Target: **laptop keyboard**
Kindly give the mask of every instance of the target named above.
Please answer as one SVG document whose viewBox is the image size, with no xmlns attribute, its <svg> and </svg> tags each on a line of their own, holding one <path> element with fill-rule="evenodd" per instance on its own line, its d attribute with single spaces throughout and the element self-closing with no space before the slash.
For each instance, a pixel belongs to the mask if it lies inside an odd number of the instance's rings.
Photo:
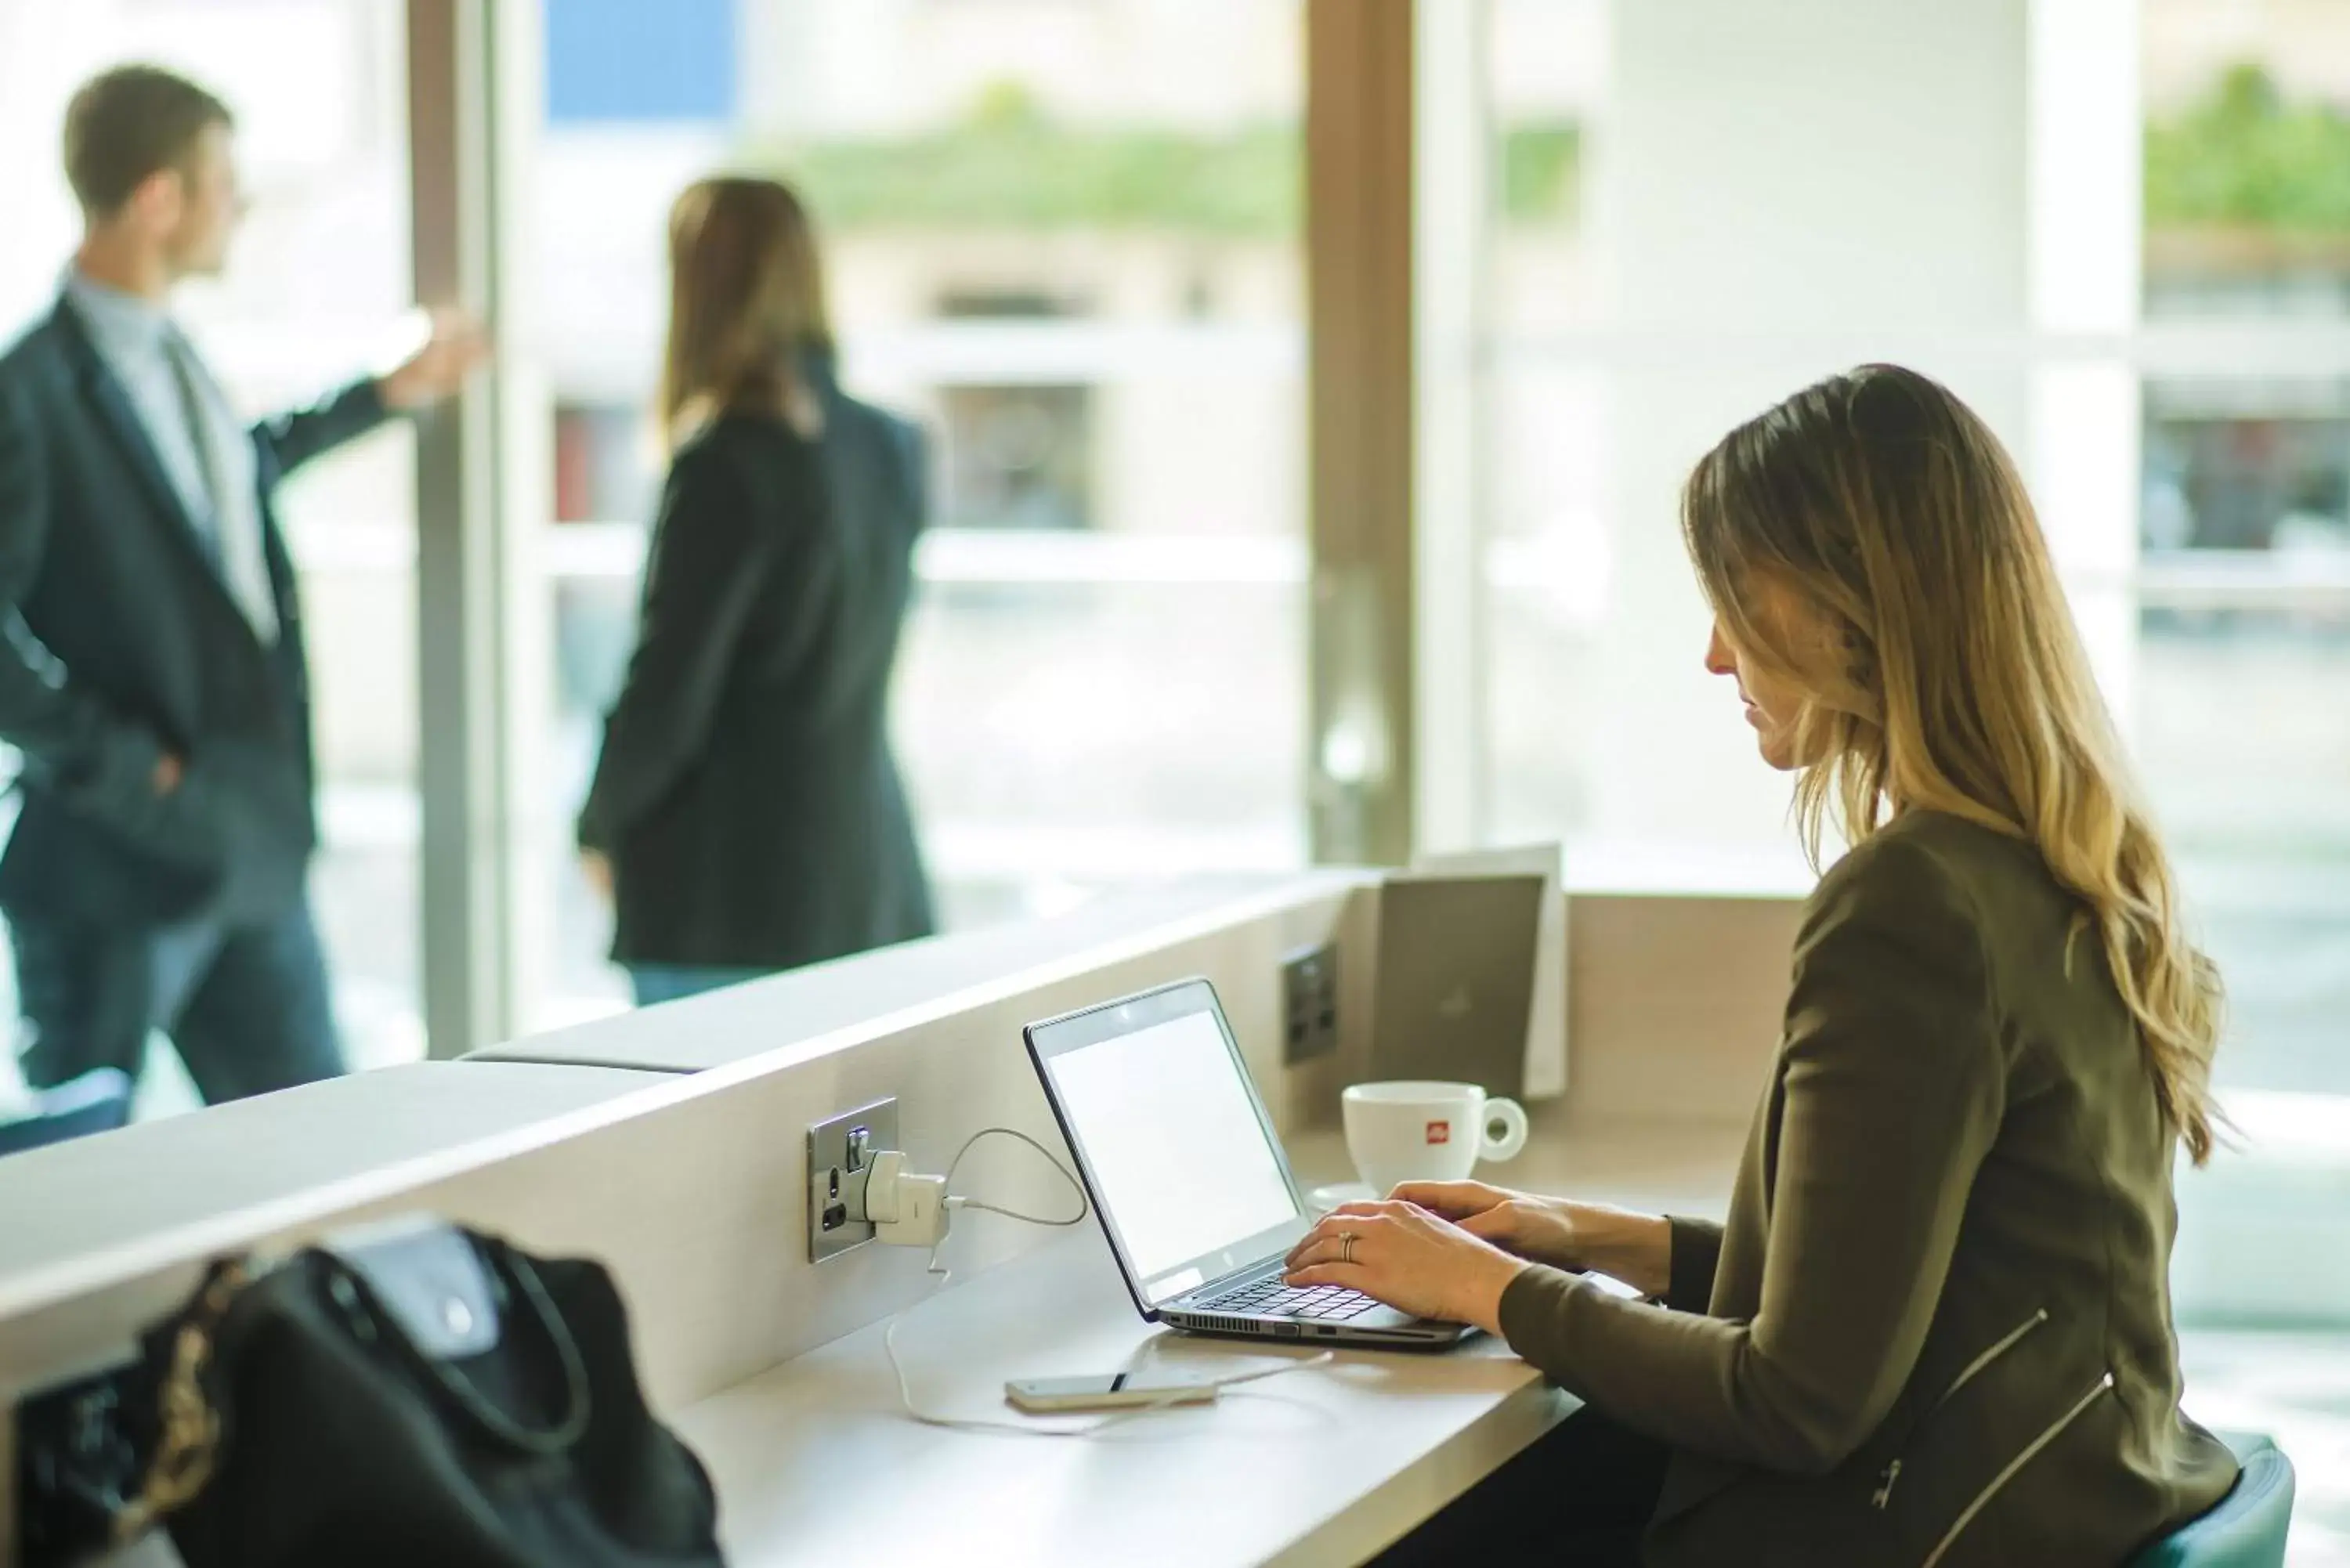
<svg viewBox="0 0 2350 1568">
<path fill-rule="evenodd" d="M 1274 1315 L 1315 1321 L 1336 1322 L 1350 1319 L 1378 1305 L 1378 1302 L 1357 1292 L 1336 1286 L 1295 1288 L 1284 1285 L 1277 1275 L 1220 1296 L 1199 1310 L 1256 1315 Z"/>
</svg>

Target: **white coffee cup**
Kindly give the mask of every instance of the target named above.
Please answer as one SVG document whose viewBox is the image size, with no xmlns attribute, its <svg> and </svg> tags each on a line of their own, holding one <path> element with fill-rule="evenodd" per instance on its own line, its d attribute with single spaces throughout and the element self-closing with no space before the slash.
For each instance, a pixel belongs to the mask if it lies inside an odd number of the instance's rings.
<svg viewBox="0 0 2350 1568">
<path fill-rule="evenodd" d="M 1428 1081 L 1390 1081 L 1351 1085 L 1343 1092 L 1342 1106 L 1347 1148 L 1364 1182 L 1382 1198 L 1402 1181 L 1465 1179 L 1479 1160 L 1504 1161 L 1522 1152 L 1528 1137 L 1527 1115 L 1516 1101 L 1487 1095 L 1475 1084 Z"/>
</svg>

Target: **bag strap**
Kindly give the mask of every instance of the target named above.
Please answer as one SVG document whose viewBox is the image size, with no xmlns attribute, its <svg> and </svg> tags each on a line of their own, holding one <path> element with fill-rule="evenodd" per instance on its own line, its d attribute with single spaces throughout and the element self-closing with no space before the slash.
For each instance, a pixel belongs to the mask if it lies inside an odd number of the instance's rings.
<svg viewBox="0 0 2350 1568">
<path fill-rule="evenodd" d="M 499 1241 L 468 1235 L 493 1272 L 502 1276 L 530 1309 L 559 1363 L 565 1386 L 565 1407 L 559 1418 L 545 1428 L 525 1428 L 490 1400 L 450 1361 L 420 1349 L 394 1314 L 384 1309 L 369 1284 L 340 1259 L 323 1250 L 313 1253 L 327 1269 L 327 1293 L 362 1338 L 382 1338 L 440 1388 L 459 1412 L 496 1440 L 525 1452 L 550 1456 L 566 1451 L 585 1433 L 591 1413 L 590 1389 L 583 1353 L 529 1260 Z"/>
<path fill-rule="evenodd" d="M 198 1496 L 212 1477 L 221 1448 L 222 1421 L 204 1391 L 203 1379 L 223 1319 L 251 1277 L 244 1259 L 228 1259 L 212 1265 L 173 1334 L 172 1360 L 158 1386 L 159 1438 L 138 1494 L 115 1514 L 110 1524 L 115 1543 L 125 1546 L 145 1534 L 156 1522 Z"/>
</svg>

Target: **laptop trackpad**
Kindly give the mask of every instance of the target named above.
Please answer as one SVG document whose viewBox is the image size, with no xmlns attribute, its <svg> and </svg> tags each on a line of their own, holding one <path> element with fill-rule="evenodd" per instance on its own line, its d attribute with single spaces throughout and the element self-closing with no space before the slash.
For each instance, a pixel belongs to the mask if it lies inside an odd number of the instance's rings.
<svg viewBox="0 0 2350 1568">
<path fill-rule="evenodd" d="M 1425 1321 L 1414 1315 L 1382 1304 L 1344 1320 L 1349 1327 L 1379 1329 L 1383 1330 L 1418 1324 Z"/>
</svg>

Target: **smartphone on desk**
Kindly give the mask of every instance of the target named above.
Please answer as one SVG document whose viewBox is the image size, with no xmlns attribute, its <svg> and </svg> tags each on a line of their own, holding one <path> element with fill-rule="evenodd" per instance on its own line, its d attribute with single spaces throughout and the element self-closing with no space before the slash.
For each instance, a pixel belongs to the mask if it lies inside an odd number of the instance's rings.
<svg viewBox="0 0 2350 1568">
<path fill-rule="evenodd" d="M 1157 1374 L 1122 1372 L 1114 1375 L 1017 1380 L 1005 1384 L 1006 1401 L 1023 1412 L 1033 1414 L 1062 1414 L 1154 1406 L 1198 1405 L 1214 1402 L 1218 1395 L 1217 1384 Z"/>
</svg>

